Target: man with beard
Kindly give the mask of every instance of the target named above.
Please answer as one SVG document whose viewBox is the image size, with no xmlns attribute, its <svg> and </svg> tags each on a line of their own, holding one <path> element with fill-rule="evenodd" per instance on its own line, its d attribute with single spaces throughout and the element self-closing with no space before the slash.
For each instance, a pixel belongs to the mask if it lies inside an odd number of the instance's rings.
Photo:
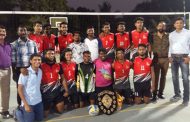
<svg viewBox="0 0 190 122">
<path fill-rule="evenodd" d="M 154 87 L 155 79 L 154 69 L 152 63 L 152 59 L 148 58 L 146 54 L 147 50 L 147 46 L 144 44 L 139 44 L 138 47 L 138 56 L 134 58 L 133 66 L 134 72 L 134 80 L 135 98 L 135 104 L 140 104 L 142 101 L 147 104 L 150 102 L 151 92 L 151 90 L 154 91 Z M 152 81 L 152 90 L 151 87 L 151 79 Z"/>
<path fill-rule="evenodd" d="M 119 22 L 117 25 L 117 32 L 119 32 L 115 34 L 116 38 L 116 46 L 117 48 L 121 48 L 124 49 L 125 52 L 124 53 L 125 59 L 128 59 L 129 61 L 130 57 L 130 44 L 129 33 L 125 31 L 125 22 Z"/>
<path fill-rule="evenodd" d="M 94 27 L 93 26 L 89 26 L 87 29 L 87 36 L 84 41 L 84 42 L 88 47 L 91 54 L 91 60 L 93 61 L 98 58 L 98 49 L 102 47 L 102 43 L 99 39 L 95 37 L 94 33 L 95 33 Z"/>
<path fill-rule="evenodd" d="M 56 63 L 55 60 L 55 53 L 54 49 L 47 49 L 45 52 L 45 62 L 41 64 L 42 74 L 42 81 L 41 85 L 42 95 L 42 99 L 44 106 L 44 116 L 47 117 L 52 107 L 55 107 L 57 113 L 62 113 L 62 112 L 64 109 L 64 96 L 66 96 L 66 95 L 65 93 L 64 95 L 62 91 L 61 93 L 62 83 L 64 87 L 64 85 L 63 72 L 60 64 Z M 60 79 L 61 76 L 61 81 Z"/>
<path fill-rule="evenodd" d="M 80 32 L 76 31 L 73 33 L 73 38 L 74 42 L 69 45 L 68 48 L 70 48 L 72 50 L 73 58 L 72 60 L 77 64 L 81 63 L 82 61 L 83 63 L 83 52 L 88 50 L 88 46 L 84 43 L 81 42 L 81 39 Z"/>
<path fill-rule="evenodd" d="M 19 38 L 17 40 L 12 43 L 11 42 L 12 52 L 11 58 L 12 60 L 12 66 L 13 76 L 13 80 L 16 81 L 17 87 L 18 85 L 18 79 L 21 72 L 23 75 L 27 75 L 27 73 L 28 73 L 26 68 L 28 68 L 30 64 L 29 61 L 30 56 L 35 53 L 38 53 L 38 50 L 35 42 L 29 39 L 28 40 L 27 29 L 25 26 L 20 25 L 18 28 L 18 33 L 17 31 Z M 20 107 L 21 104 L 21 100 L 18 94 L 17 97 L 17 102 Z"/>
<path fill-rule="evenodd" d="M 166 28 L 166 23 L 164 21 L 160 21 L 157 25 L 157 32 L 156 32 L 152 35 L 153 43 L 151 44 L 153 53 L 154 55 L 153 63 L 154 67 L 155 75 L 155 91 L 153 91 L 153 97 L 152 101 L 156 101 L 157 97 L 157 93 L 158 94 L 158 98 L 163 99 L 164 99 L 163 92 L 165 87 L 166 77 L 167 72 L 169 64 L 168 56 L 169 46 L 169 34 L 165 32 Z M 159 84 L 159 91 L 158 88 L 158 82 Z"/>
<path fill-rule="evenodd" d="M 60 52 L 64 51 L 64 49 L 66 49 L 69 44 L 73 42 L 73 39 L 72 34 L 67 32 L 68 30 L 68 23 L 64 22 L 60 23 L 60 37 L 59 35 L 58 40 L 59 48 Z"/>
</svg>

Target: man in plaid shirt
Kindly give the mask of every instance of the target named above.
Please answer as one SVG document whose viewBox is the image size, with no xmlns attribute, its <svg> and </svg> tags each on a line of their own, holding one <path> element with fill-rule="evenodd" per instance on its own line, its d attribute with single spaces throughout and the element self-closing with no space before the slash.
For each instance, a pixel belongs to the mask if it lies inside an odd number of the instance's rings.
<svg viewBox="0 0 190 122">
<path fill-rule="evenodd" d="M 18 79 L 21 72 L 23 75 L 27 75 L 27 69 L 25 69 L 29 67 L 29 59 L 31 55 L 38 52 L 38 50 L 35 42 L 29 39 L 28 40 L 27 29 L 25 26 L 19 26 L 18 29 L 18 34 L 19 38 L 17 40 L 12 43 L 11 42 L 12 53 L 11 57 L 12 61 L 13 79 L 15 81 L 16 81 L 18 87 Z M 17 95 L 17 102 L 19 106 L 21 103 L 21 101 L 19 95 Z"/>
</svg>

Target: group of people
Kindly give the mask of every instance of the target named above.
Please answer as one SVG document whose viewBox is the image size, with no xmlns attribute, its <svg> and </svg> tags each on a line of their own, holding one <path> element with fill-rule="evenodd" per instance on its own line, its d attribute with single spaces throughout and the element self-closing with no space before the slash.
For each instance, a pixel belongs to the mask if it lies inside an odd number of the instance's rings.
<svg viewBox="0 0 190 122">
<path fill-rule="evenodd" d="M 110 24 L 106 21 L 102 26 L 102 31 L 99 35 L 99 37 L 95 37 L 95 27 L 89 26 L 86 31 L 87 36 L 82 42 L 79 30 L 68 34 L 68 23 L 64 22 L 60 23 L 59 32 L 59 36 L 57 37 L 51 33 L 51 25 L 47 24 L 42 27 L 42 23 L 38 21 L 33 24 L 34 32 L 28 35 L 26 26 L 19 26 L 17 31 L 19 38 L 10 44 L 5 41 L 6 35 L 6 28 L 1 25 L 0 28 L 0 77 L 1 99 L 1 115 L 5 118 L 9 118 L 13 116 L 8 112 L 9 106 L 10 89 L 11 71 L 11 67 L 13 72 L 13 79 L 16 83 L 18 92 L 17 99 L 18 106 L 23 112 L 24 119 L 28 122 L 38 121 L 42 121 L 45 116 L 46 118 L 52 109 L 56 112 L 61 114 L 65 110 L 97 104 L 97 95 L 103 91 L 108 90 L 116 92 L 117 96 L 124 98 L 122 102 L 128 104 L 138 104 L 145 103 L 147 104 L 151 101 L 155 102 L 158 98 L 165 99 L 163 92 L 164 92 L 167 71 L 169 66 L 169 61 L 171 64 L 172 78 L 174 89 L 174 95 L 169 101 L 176 102 L 181 99 L 181 92 L 179 86 L 179 66 L 181 69 L 184 89 L 183 94 L 183 101 L 182 105 L 187 106 L 189 102 L 189 78 L 190 44 L 190 31 L 184 28 L 184 22 L 183 18 L 177 18 L 174 22 L 174 31 L 170 33 L 166 33 L 166 23 L 163 21 L 158 22 L 156 28 L 157 32 L 151 33 L 144 27 L 144 19 L 141 17 L 137 17 L 134 22 L 136 28 L 130 32 L 125 31 L 126 27 L 125 22 L 118 22 L 116 34 L 110 32 Z M 134 69 L 133 78 L 134 90 L 131 89 L 131 85 L 129 79 L 130 69 Z M 60 62 L 57 62 L 55 54 L 60 51 Z M 118 106 L 118 111 L 123 106 Z"/>
</svg>

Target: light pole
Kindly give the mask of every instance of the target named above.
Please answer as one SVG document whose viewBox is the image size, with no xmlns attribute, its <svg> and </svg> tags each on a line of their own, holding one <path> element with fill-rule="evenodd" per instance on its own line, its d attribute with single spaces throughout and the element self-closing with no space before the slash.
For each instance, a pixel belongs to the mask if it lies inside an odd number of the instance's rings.
<svg viewBox="0 0 190 122">
<path fill-rule="evenodd" d="M 184 27 L 186 27 L 186 0 L 183 0 L 183 5 L 184 17 Z"/>
</svg>

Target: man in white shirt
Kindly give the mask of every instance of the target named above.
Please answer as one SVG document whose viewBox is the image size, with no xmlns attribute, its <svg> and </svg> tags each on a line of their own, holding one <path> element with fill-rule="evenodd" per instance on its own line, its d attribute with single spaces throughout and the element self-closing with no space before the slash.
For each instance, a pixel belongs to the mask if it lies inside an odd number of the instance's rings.
<svg viewBox="0 0 190 122">
<path fill-rule="evenodd" d="M 87 45 L 81 42 L 81 39 L 80 32 L 76 31 L 73 33 L 73 38 L 74 42 L 68 45 L 68 49 L 69 47 L 72 51 L 72 56 L 73 54 L 72 60 L 77 64 L 81 63 L 82 61 L 83 63 L 83 53 L 84 51 L 88 51 L 88 49 Z"/>
<path fill-rule="evenodd" d="M 84 42 L 88 47 L 89 50 L 91 54 L 91 61 L 93 61 L 98 58 L 98 52 L 99 48 L 103 47 L 102 46 L 102 42 L 97 38 L 96 39 L 94 35 L 95 31 L 93 26 L 89 26 L 87 29 L 87 36 L 84 41 Z"/>
<path fill-rule="evenodd" d="M 175 31 L 171 32 L 169 36 L 169 53 L 168 55 L 170 63 L 171 63 L 172 77 L 173 82 L 174 90 L 175 95 L 169 100 L 172 102 L 176 102 L 180 100 L 181 98 L 180 92 L 181 93 L 179 85 L 179 67 L 181 68 L 183 83 L 184 91 L 183 95 L 184 95 L 183 99 L 183 103 L 181 103 L 185 106 L 188 106 L 189 100 L 189 70 L 190 52 L 190 31 L 186 29 L 183 28 L 184 24 L 184 22 L 183 18 L 177 18 L 174 23 Z"/>
<path fill-rule="evenodd" d="M 21 73 L 19 78 L 18 85 L 18 92 L 20 97 L 22 101 L 21 105 L 21 109 L 23 112 L 23 120 L 26 122 L 42 121 L 43 119 L 43 107 L 41 94 L 40 87 L 42 76 L 42 72 L 40 68 L 39 69 L 41 62 L 41 56 L 37 54 L 32 54 L 30 58 L 30 61 L 31 65 L 28 69 L 28 75 L 26 76 L 22 74 Z"/>
</svg>

